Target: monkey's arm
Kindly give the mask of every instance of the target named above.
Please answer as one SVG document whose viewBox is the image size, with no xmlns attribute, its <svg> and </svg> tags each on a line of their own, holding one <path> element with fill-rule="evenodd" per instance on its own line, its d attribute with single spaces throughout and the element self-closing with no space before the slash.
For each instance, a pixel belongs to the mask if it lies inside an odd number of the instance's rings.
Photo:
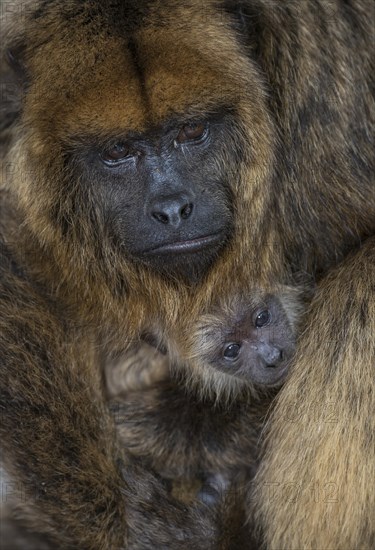
<svg viewBox="0 0 375 550">
<path fill-rule="evenodd" d="M 357 253 L 346 260 L 323 281 L 311 305 L 308 328 L 300 339 L 298 356 L 289 380 L 283 389 L 270 422 L 269 441 L 259 479 L 260 513 L 268 538 L 269 548 L 308 549 L 342 549 L 373 548 L 375 540 L 375 488 L 375 348 L 375 239 L 371 237 Z"/>
<path fill-rule="evenodd" d="M 48 534 L 65 548 L 78 543 L 80 548 L 118 547 L 122 539 L 124 511 L 121 476 L 115 465 L 115 453 L 110 423 L 95 394 L 87 365 L 78 359 L 72 343 L 66 343 L 63 326 L 53 314 L 48 303 L 36 293 L 27 282 L 12 271 L 10 265 L 2 257 L 0 337 L 1 377 L 1 405 L 2 411 L 1 434 L 6 469 L 19 491 L 19 496 L 13 495 L 14 504 L 28 514 L 30 525 Z"/>
<path fill-rule="evenodd" d="M 126 456 L 119 460 L 121 456 L 116 446 L 112 422 L 105 407 L 102 403 L 96 371 L 90 363 L 90 354 L 78 349 L 74 339 L 69 337 L 69 329 L 54 313 L 54 306 L 38 294 L 5 257 L 0 261 L 0 317 L 1 436 L 5 467 L 10 479 L 8 491 L 13 493 L 12 501 L 17 508 L 17 520 L 22 520 L 26 530 L 46 536 L 51 542 L 51 547 L 102 550 L 125 548 L 139 549 L 158 548 L 210 548 L 209 522 L 168 497 L 162 483 L 139 465 L 129 464 Z"/>
</svg>

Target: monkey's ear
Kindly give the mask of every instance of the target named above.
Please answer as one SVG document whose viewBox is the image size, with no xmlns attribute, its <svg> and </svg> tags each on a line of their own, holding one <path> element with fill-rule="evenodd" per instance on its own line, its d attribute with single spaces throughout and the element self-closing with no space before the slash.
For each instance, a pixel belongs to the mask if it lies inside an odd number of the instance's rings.
<svg viewBox="0 0 375 550">
<path fill-rule="evenodd" d="M 28 74 L 23 61 L 24 57 L 23 53 L 24 49 L 20 47 L 7 49 L 0 65 L 0 84 L 3 90 L 3 94 L 0 115 L 0 131 L 1 133 L 10 128 L 20 115 L 22 108 L 22 99 L 29 81 Z M 5 135 L 2 135 L 2 141 Z"/>
<path fill-rule="evenodd" d="M 26 49 L 24 45 L 18 45 L 7 49 L 5 53 L 5 59 L 9 68 L 12 70 L 18 81 L 20 85 L 25 85 L 29 79 L 28 78 L 28 73 L 24 62 L 25 54 Z"/>
</svg>

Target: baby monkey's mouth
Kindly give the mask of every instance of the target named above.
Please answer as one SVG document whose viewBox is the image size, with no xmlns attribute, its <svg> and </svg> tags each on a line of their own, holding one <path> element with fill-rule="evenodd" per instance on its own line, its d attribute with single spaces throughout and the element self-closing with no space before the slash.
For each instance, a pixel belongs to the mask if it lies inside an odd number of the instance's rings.
<svg viewBox="0 0 375 550">
<path fill-rule="evenodd" d="M 269 377 L 268 381 L 263 380 L 263 384 L 269 386 L 267 387 L 272 387 L 281 385 L 284 381 L 289 371 L 290 361 L 286 360 L 288 361 L 283 361 L 278 364 L 266 365 L 267 372 L 269 368 Z"/>
</svg>

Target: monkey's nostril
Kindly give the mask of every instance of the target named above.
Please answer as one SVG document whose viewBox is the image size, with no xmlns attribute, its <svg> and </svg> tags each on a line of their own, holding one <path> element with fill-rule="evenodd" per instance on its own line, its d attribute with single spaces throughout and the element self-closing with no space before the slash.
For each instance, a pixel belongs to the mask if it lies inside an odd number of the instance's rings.
<svg viewBox="0 0 375 550">
<path fill-rule="evenodd" d="M 184 219 L 188 219 L 191 214 L 193 210 L 193 204 L 190 203 L 181 208 L 180 213 L 181 218 Z"/>
<path fill-rule="evenodd" d="M 190 218 L 192 215 L 194 207 L 193 203 L 187 202 L 187 198 L 178 194 L 177 196 L 166 197 L 151 204 L 150 213 L 151 217 L 158 222 L 164 225 L 169 225 L 174 228 L 176 228 L 184 221 Z"/>
<path fill-rule="evenodd" d="M 163 223 L 164 224 L 168 224 L 169 220 L 168 216 L 166 214 L 157 212 L 153 212 L 155 213 L 152 213 L 152 217 L 159 222 Z"/>
</svg>

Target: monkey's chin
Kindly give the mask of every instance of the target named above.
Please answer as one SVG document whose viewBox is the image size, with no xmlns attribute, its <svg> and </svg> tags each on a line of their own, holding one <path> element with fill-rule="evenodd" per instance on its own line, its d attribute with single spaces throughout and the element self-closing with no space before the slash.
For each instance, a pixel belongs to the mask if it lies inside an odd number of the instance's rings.
<svg viewBox="0 0 375 550">
<path fill-rule="evenodd" d="M 168 254 L 156 253 L 143 255 L 140 259 L 142 263 L 163 277 L 171 280 L 175 279 L 190 284 L 194 284 L 200 282 L 213 265 L 217 258 L 219 253 L 225 245 L 225 240 L 217 241 L 209 247 L 197 250 L 193 249 L 182 252 Z"/>
<path fill-rule="evenodd" d="M 284 383 L 286 379 L 289 369 L 290 364 L 288 362 L 280 366 L 271 366 L 265 367 L 266 369 L 267 376 L 261 374 L 258 379 L 254 376 L 253 382 L 257 385 L 264 387 L 271 388 L 269 389 L 281 387 Z"/>
<path fill-rule="evenodd" d="M 192 285 L 198 284 L 209 271 L 215 260 L 215 258 L 207 259 L 206 263 L 201 261 L 197 262 L 191 261 L 186 257 L 184 262 L 173 262 L 156 265 L 154 262 L 151 267 L 156 270 L 160 276 L 169 280 L 176 280 L 180 282 L 184 282 L 185 284 Z"/>
</svg>

